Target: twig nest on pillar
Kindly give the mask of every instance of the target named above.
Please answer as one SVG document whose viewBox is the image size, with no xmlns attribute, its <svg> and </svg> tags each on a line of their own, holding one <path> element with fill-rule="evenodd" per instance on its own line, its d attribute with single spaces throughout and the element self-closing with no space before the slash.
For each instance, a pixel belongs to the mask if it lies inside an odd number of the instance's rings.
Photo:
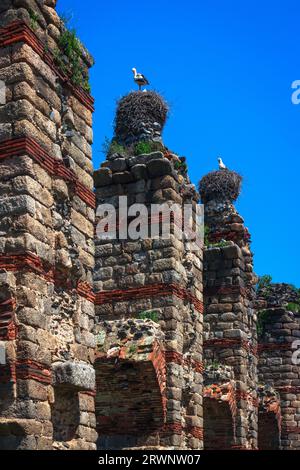
<svg viewBox="0 0 300 470">
<path fill-rule="evenodd" d="M 232 202 L 236 200 L 240 194 L 241 190 L 242 180 L 242 176 L 235 172 L 227 169 L 223 169 L 225 170 L 220 170 L 209 173 L 202 178 L 199 184 L 199 190 L 201 197 L 202 203 L 207 203 L 213 200 L 220 201 L 228 201 Z"/>
<path fill-rule="evenodd" d="M 136 92 L 132 92 L 120 99 L 117 104 L 117 108 L 115 120 L 115 138 L 118 143 L 128 145 L 139 140 L 159 140 L 166 121 L 169 109 L 167 104 L 161 96 L 155 92 L 151 91 L 144 92 L 140 91 Z"/>
</svg>

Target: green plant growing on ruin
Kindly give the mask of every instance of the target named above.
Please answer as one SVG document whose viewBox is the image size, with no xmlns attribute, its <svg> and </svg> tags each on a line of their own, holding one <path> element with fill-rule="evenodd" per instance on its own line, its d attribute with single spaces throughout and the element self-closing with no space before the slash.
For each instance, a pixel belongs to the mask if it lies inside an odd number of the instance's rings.
<svg viewBox="0 0 300 470">
<path fill-rule="evenodd" d="M 128 350 L 128 352 L 130 356 L 134 355 L 137 351 L 137 346 L 133 344 L 132 346 L 131 344 Z"/>
<path fill-rule="evenodd" d="M 133 151 L 136 156 L 144 154 L 149 154 L 156 151 L 164 151 L 164 147 L 163 146 L 160 142 L 146 141 L 140 141 L 134 145 Z"/>
<path fill-rule="evenodd" d="M 154 322 L 158 323 L 158 312 L 154 311 L 143 311 L 138 314 L 138 318 L 142 320 L 152 320 Z"/>
<path fill-rule="evenodd" d="M 117 153 L 123 156 L 126 156 L 127 152 L 125 147 L 120 144 L 114 139 L 111 140 L 107 137 L 105 137 L 105 139 L 102 145 L 102 154 L 103 152 L 106 156 L 111 155 L 115 153 Z"/>
<path fill-rule="evenodd" d="M 229 245 L 229 241 L 224 240 L 220 240 L 222 241 L 216 243 L 210 244 L 211 247 L 216 248 L 220 248 L 225 247 Z"/>
<path fill-rule="evenodd" d="M 270 311 L 266 310 L 261 310 L 263 311 L 259 311 L 257 315 L 257 331 L 258 337 L 262 337 L 263 336 L 265 332 L 265 328 L 266 324 L 270 321 L 272 314 Z"/>
<path fill-rule="evenodd" d="M 29 11 L 30 22 L 30 26 L 32 30 L 36 31 L 38 26 L 39 15 L 31 9 Z"/>
<path fill-rule="evenodd" d="M 300 304 L 293 302 L 291 302 L 287 304 L 286 308 L 287 310 L 292 312 L 295 313 L 300 313 Z"/>
<path fill-rule="evenodd" d="M 135 150 L 135 155 L 138 155 L 147 154 L 151 153 L 152 149 L 151 144 L 150 142 L 139 142 L 135 145 L 134 152 Z"/>
<path fill-rule="evenodd" d="M 54 57 L 57 64 L 62 71 L 64 73 L 68 74 L 73 84 L 80 87 L 84 90 L 89 93 L 91 92 L 88 73 L 82 62 L 82 58 L 83 46 L 77 37 L 75 29 L 68 29 L 66 26 L 66 20 L 62 19 L 62 23 L 64 24 L 61 34 L 58 41 L 58 48 L 53 51 Z"/>
<path fill-rule="evenodd" d="M 220 248 L 228 246 L 229 242 L 230 241 L 222 240 L 220 242 L 214 243 L 210 243 L 209 240 L 210 229 L 206 224 L 204 227 L 204 245 L 205 247 L 216 248 Z"/>
<path fill-rule="evenodd" d="M 258 278 L 257 286 L 257 290 L 266 289 L 268 290 L 271 286 L 272 280 L 272 276 L 270 275 L 263 275 Z"/>
<path fill-rule="evenodd" d="M 186 158 L 181 156 L 180 161 L 176 161 L 174 164 L 174 169 L 178 170 L 179 171 L 184 174 L 186 174 L 188 170 L 188 168 L 186 162 Z"/>
<path fill-rule="evenodd" d="M 218 361 L 214 360 L 215 361 L 211 361 L 213 362 L 207 365 L 211 368 L 210 369 L 214 370 L 218 370 L 219 366 L 220 368 L 220 363 Z"/>
</svg>

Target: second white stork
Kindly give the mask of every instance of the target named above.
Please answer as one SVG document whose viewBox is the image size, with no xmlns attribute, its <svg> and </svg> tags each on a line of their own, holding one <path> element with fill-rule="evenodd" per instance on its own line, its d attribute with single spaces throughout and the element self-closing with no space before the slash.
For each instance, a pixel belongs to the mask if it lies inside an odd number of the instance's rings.
<svg viewBox="0 0 300 470">
<path fill-rule="evenodd" d="M 139 86 L 139 90 L 141 90 L 141 87 L 144 86 L 148 85 L 150 84 L 146 77 L 142 74 L 137 72 L 136 68 L 133 68 L 132 71 L 134 75 L 134 79 L 135 83 Z"/>
</svg>

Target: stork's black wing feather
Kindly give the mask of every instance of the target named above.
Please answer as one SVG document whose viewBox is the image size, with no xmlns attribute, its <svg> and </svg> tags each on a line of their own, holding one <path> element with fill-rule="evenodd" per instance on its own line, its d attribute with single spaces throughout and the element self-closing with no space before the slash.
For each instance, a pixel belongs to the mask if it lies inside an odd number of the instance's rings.
<svg viewBox="0 0 300 470">
<path fill-rule="evenodd" d="M 149 85 L 150 84 L 148 80 L 145 76 L 146 75 L 142 75 L 143 79 L 144 79 L 146 84 Z"/>
</svg>

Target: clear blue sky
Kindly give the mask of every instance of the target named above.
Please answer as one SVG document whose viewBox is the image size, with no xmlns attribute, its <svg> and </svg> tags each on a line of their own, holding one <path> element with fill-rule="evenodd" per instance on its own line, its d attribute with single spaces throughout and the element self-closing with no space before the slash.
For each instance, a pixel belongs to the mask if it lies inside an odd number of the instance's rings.
<svg viewBox="0 0 300 470">
<path fill-rule="evenodd" d="M 299 247 L 300 229 L 299 203 L 300 187 L 300 107 L 291 103 L 291 83 L 300 78 L 299 32 L 300 28 L 300 5 L 298 1 L 232 0 L 154 0 L 142 2 L 129 0 L 58 0 L 59 13 L 73 14 L 71 24 L 95 58 L 96 64 L 91 74 L 92 91 L 97 103 L 94 119 L 94 162 L 96 169 L 104 157 L 101 150 L 105 136 L 111 137 L 116 100 L 134 88 L 131 70 L 134 66 L 145 74 L 151 82 L 152 88 L 162 93 L 171 105 L 171 112 L 164 136 L 165 144 L 176 152 L 187 157 L 191 179 L 195 184 L 207 172 L 217 168 L 217 156 L 221 155 L 227 166 L 240 172 L 244 177 L 243 191 L 237 206 L 252 234 L 256 273 L 260 275 L 267 273 L 273 276 L 274 281 L 290 282 L 300 286 L 300 251 Z"/>
</svg>

